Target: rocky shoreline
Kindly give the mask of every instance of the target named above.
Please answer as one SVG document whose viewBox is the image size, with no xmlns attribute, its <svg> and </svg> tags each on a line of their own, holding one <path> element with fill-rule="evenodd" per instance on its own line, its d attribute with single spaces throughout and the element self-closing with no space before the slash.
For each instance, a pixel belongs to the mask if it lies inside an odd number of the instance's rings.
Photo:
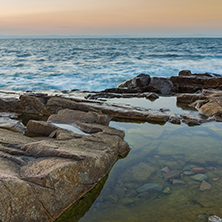
<svg viewBox="0 0 222 222">
<path fill-rule="evenodd" d="M 1 193 L 0 200 L 1 204 L 0 221 L 54 221 L 68 208 L 96 185 L 109 171 L 118 158 L 124 156 L 130 151 L 130 147 L 124 140 L 124 132 L 108 126 L 111 120 L 138 122 L 148 122 L 158 124 L 164 124 L 168 122 L 175 124 L 185 123 L 190 126 L 198 125 L 210 121 L 222 121 L 222 76 L 208 73 L 200 74 L 193 74 L 187 70 L 182 70 L 179 75 L 168 78 L 158 77 L 151 77 L 145 74 L 141 74 L 115 88 L 99 92 L 95 91 L 91 92 L 78 90 L 66 91 L 11 92 L 7 91 L 0 91 L 0 168 L 0 185 Z M 152 101 L 163 98 L 175 97 L 178 106 L 193 110 L 195 115 L 176 113 L 165 107 L 154 109 L 113 101 L 113 99 L 137 98 Z"/>
</svg>

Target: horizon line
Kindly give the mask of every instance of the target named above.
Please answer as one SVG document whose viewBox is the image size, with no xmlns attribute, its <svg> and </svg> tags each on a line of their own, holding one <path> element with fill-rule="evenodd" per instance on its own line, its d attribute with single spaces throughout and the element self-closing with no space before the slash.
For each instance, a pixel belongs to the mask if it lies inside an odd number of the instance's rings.
<svg viewBox="0 0 222 222">
<path fill-rule="evenodd" d="M 51 35 L 50 34 L 46 35 L 0 35 L 0 39 L 13 39 L 17 38 L 21 39 L 22 38 L 33 39 L 42 38 L 40 39 L 58 38 L 62 38 L 66 39 L 73 38 L 222 38 L 222 35 L 206 35 L 202 34 L 184 35 L 161 35 L 163 36 L 157 35 L 150 36 L 148 35 L 92 35 L 59 35 L 55 34 Z"/>
</svg>

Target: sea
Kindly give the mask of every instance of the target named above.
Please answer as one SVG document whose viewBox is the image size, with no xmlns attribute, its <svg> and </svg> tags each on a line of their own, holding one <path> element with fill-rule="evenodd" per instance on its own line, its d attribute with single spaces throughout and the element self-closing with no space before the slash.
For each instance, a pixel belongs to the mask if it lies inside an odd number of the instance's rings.
<svg viewBox="0 0 222 222">
<path fill-rule="evenodd" d="M 48 89 L 69 90 L 75 89 L 86 90 L 102 90 L 109 88 L 116 87 L 123 82 L 141 73 L 149 74 L 155 76 L 167 77 L 177 75 L 180 70 L 188 69 L 195 73 L 201 73 L 206 72 L 222 74 L 222 38 L 122 38 L 97 38 L 91 39 L 0 39 L 0 90 L 44 90 Z"/>
</svg>

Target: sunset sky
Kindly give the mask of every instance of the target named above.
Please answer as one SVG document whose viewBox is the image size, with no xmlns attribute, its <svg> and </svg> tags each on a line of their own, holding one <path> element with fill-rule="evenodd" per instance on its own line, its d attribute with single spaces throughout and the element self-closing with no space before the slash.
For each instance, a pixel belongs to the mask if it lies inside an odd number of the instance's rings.
<svg viewBox="0 0 222 222">
<path fill-rule="evenodd" d="M 174 36 L 215 36 L 222 37 L 222 0 L 108 0 L 38 0 L 34 1 L 26 0 L 0 0 L 0 35 L 80 35 L 124 35 L 149 37 Z"/>
</svg>

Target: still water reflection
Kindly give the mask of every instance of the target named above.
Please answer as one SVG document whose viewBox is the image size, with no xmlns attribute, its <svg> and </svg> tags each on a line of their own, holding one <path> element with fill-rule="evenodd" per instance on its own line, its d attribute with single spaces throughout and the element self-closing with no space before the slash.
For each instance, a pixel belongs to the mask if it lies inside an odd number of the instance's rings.
<svg viewBox="0 0 222 222">
<path fill-rule="evenodd" d="M 71 222 L 134 222 L 195 221 L 207 221 L 208 216 L 214 214 L 222 217 L 222 124 L 213 122 L 194 127 L 189 127 L 183 124 L 178 125 L 167 124 L 163 126 L 147 124 L 123 123 L 112 122 L 111 126 L 124 130 L 126 134 L 125 140 L 129 143 L 132 149 L 126 158 L 119 160 L 114 166 L 108 176 L 91 192 L 77 204 L 63 215 L 58 221 Z M 175 177 L 169 178 L 164 177 L 165 173 L 160 170 L 167 166 L 172 172 L 179 172 Z M 204 191 L 199 190 L 203 180 L 209 185 Z M 200 172 L 193 172 L 195 168 L 199 168 Z"/>
</svg>

